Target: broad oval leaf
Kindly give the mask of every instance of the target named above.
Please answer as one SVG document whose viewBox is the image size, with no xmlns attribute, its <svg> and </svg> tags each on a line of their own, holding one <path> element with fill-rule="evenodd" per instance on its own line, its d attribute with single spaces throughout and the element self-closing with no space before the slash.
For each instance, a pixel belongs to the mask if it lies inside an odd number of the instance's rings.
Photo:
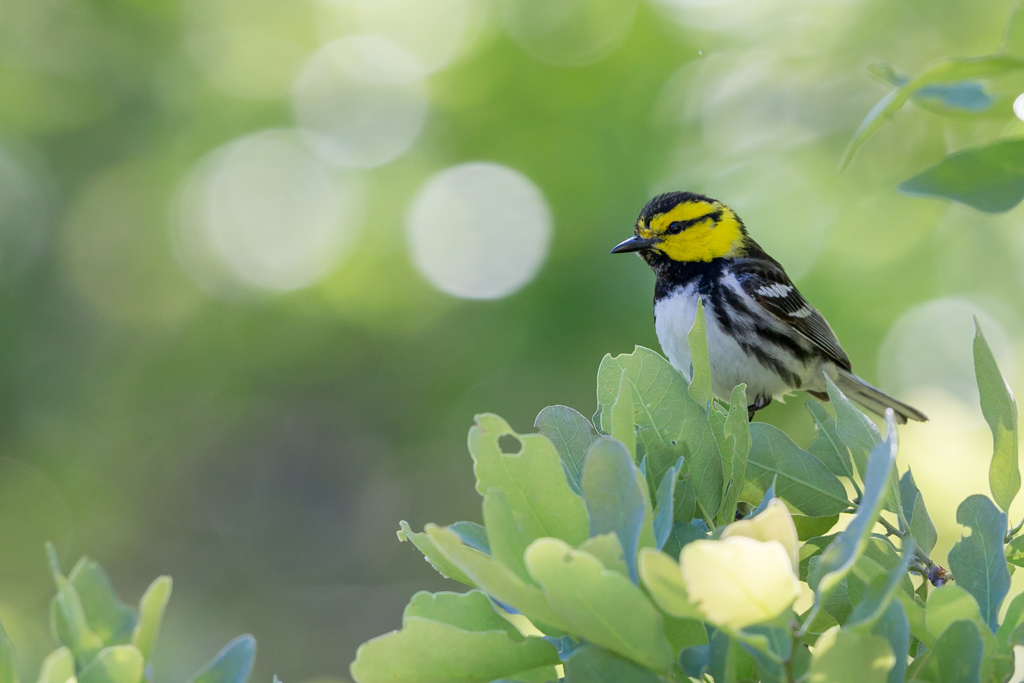
<svg viewBox="0 0 1024 683">
<path fill-rule="evenodd" d="M 898 190 L 910 195 L 949 199 L 988 213 L 1002 213 L 1014 208 L 1024 197 L 1024 139 L 1010 139 L 979 147 L 962 150 L 948 156 L 936 165 L 900 184 Z"/>
<path fill-rule="evenodd" d="M 909 524 L 909 530 L 911 535 L 920 548 L 927 554 L 933 550 L 937 541 L 937 531 L 926 508 L 923 497 L 914 480 L 910 469 L 900 478 L 900 496 L 904 517 Z"/>
<path fill-rule="evenodd" d="M 639 572 L 642 582 L 659 608 L 670 616 L 688 619 L 703 619 L 704 615 L 690 598 L 683 579 L 679 563 L 671 557 L 653 549 L 643 549 L 639 559 Z"/>
<path fill-rule="evenodd" d="M 44 660 L 40 668 L 38 683 L 65 683 L 71 678 L 75 676 L 75 663 L 73 653 L 66 647 L 60 647 L 49 654 Z"/>
<path fill-rule="evenodd" d="M 526 562 L 531 574 L 542 587 L 549 603 L 567 626 L 568 631 L 648 668 L 661 672 L 670 671 L 674 659 L 672 650 L 664 635 L 664 618 L 640 588 L 618 573 L 604 568 L 598 559 L 557 539 L 538 539 L 527 549 Z"/>
<path fill-rule="evenodd" d="M 514 642 L 523 641 L 523 636 L 513 624 L 499 614 L 486 594 L 476 589 L 466 593 L 443 592 L 433 593 L 421 591 L 413 595 L 403 613 L 403 625 L 411 618 L 421 618 L 455 627 L 465 631 L 474 632 L 505 631 Z"/>
<path fill-rule="evenodd" d="M 637 580 L 636 561 L 642 527 L 646 516 L 645 492 L 632 457 L 623 444 L 616 439 L 602 438 L 594 443 L 587 456 L 583 474 L 583 495 L 590 521 L 590 537 L 610 532 L 618 536 L 631 579 Z"/>
<path fill-rule="evenodd" d="M 378 637 L 361 645 L 350 668 L 351 676 L 358 683 L 485 683 L 542 667 L 559 663 L 558 650 L 543 638 L 531 637 L 514 640 L 505 630 L 473 632 L 421 617 L 410 617 L 405 619 L 401 630 Z"/>
<path fill-rule="evenodd" d="M 846 496 L 846 489 L 836 476 L 819 460 L 799 447 L 780 430 L 766 423 L 751 423 L 751 436 L 752 442 L 747 464 L 748 478 L 758 481 L 764 491 L 775 480 L 775 493 L 800 513 L 809 516 L 830 516 L 847 510 L 851 505 Z"/>
<path fill-rule="evenodd" d="M 494 414 L 477 415 L 475 426 L 469 432 L 469 448 L 473 458 L 478 492 L 484 496 L 492 487 L 501 490 L 506 497 L 516 519 L 526 536 L 530 538 L 551 537 L 560 538 L 573 545 L 583 542 L 588 536 L 588 517 L 583 501 L 571 488 L 565 476 L 561 460 L 553 444 L 542 434 L 519 435 L 501 418 Z M 512 454 L 503 452 L 498 440 L 504 436 L 512 436 L 521 443 L 520 452 Z"/>
<path fill-rule="evenodd" d="M 652 672 L 601 648 L 587 644 L 574 651 L 565 664 L 565 683 L 657 683 L 663 679 Z"/>
<path fill-rule="evenodd" d="M 816 643 L 809 670 L 808 679 L 809 683 L 886 683 L 890 671 L 895 664 L 895 657 L 887 640 L 883 637 L 835 627 L 821 635 Z"/>
<path fill-rule="evenodd" d="M 544 408 L 538 415 L 535 422 L 535 427 L 552 442 L 559 454 L 565 468 L 569 483 L 575 492 L 581 493 L 582 474 L 584 459 L 591 445 L 599 436 L 587 418 L 574 409 L 565 406 L 557 405 Z"/>
<path fill-rule="evenodd" d="M 958 586 L 970 593 L 978 602 L 982 618 L 993 632 L 997 629 L 999 609 L 1010 587 L 1010 578 L 1003 547 L 1003 540 L 1007 526 L 1006 515 L 997 508 L 991 500 L 984 496 L 977 494 L 967 498 L 957 509 L 957 522 L 971 529 L 971 535 L 960 539 L 949 552 L 949 562 Z"/>
<path fill-rule="evenodd" d="M 737 631 L 751 625 L 766 622 L 780 615 L 791 606 L 800 594 L 800 583 L 793 569 L 791 557 L 782 544 L 776 541 L 763 542 L 738 536 L 719 541 L 703 540 L 693 542 L 684 547 L 680 559 L 681 572 L 689 597 L 712 623 Z"/>
</svg>

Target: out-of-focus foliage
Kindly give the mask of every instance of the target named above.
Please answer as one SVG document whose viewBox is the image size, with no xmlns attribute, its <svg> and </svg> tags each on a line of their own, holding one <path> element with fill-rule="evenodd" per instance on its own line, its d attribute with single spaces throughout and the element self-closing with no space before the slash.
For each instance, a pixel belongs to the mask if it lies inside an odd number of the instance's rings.
<svg viewBox="0 0 1024 683">
<path fill-rule="evenodd" d="M 60 645 L 42 661 L 38 679 L 39 683 L 147 683 L 155 678 L 150 658 L 171 592 L 171 579 L 167 575 L 157 578 L 145 592 L 136 610 L 120 601 L 105 571 L 95 561 L 82 557 L 67 576 L 62 573 L 55 550 L 48 544 L 47 550 L 57 593 L 50 603 L 50 625 L 53 637 Z M 206 665 L 190 679 L 188 683 L 246 683 L 252 670 L 256 647 L 255 639 L 249 634 L 233 639 Z M 0 624 L 0 682 L 18 683 L 14 649 Z"/>
<path fill-rule="evenodd" d="M 473 588 L 467 594 L 418 592 L 406 608 L 401 628 L 361 645 L 350 670 L 357 683 L 526 682 L 605 683 L 707 680 L 724 681 L 876 683 L 1008 680 L 1024 647 L 1024 593 L 1016 593 L 1000 622 L 1021 525 L 1009 529 L 1006 514 L 986 495 L 972 494 L 957 507 L 957 520 L 971 531 L 948 552 L 951 574 L 931 558 L 935 530 L 910 473 L 898 480 L 896 425 L 889 410 L 885 436 L 832 384 L 829 389 L 838 417 L 814 409 L 820 431 L 836 445 L 838 460 L 858 463 L 859 477 L 846 467 L 837 476 L 824 458 L 800 447 L 768 424 L 747 422 L 745 399 L 722 406 L 705 391 L 709 367 L 703 316 L 700 308 L 689 336 L 694 366 L 689 384 L 660 355 L 639 347 L 632 354 L 605 358 L 598 373 L 598 395 L 617 397 L 592 426 L 563 408 L 546 408 L 537 420 L 550 428 L 554 414 L 573 424 L 572 434 L 603 434 L 583 441 L 517 433 L 497 415 L 478 415 L 468 441 L 483 499 L 483 527 L 464 521 L 446 528 L 428 524 L 417 543 L 404 521 L 398 538 L 413 541 L 441 574 Z M 975 337 L 976 376 L 983 410 L 993 429 L 991 494 L 1003 509 L 1010 508 L 1020 486 L 1006 470 L 1006 450 L 1018 442 L 1016 407 L 980 328 Z M 719 445 L 712 457 L 726 476 L 724 491 L 737 490 L 751 510 L 743 519 L 721 518 L 722 492 L 697 488 L 696 504 L 675 505 L 673 491 L 696 485 L 708 469 L 699 446 L 707 438 Z M 791 510 L 823 522 L 814 537 L 800 537 Z M 770 486 L 755 470 L 734 466 L 739 461 L 774 461 Z M 840 501 L 845 520 L 807 502 L 811 495 Z M 679 459 L 665 471 L 651 466 L 666 449 Z M 657 519 L 671 520 L 672 535 L 658 533 Z M 570 484 L 581 463 L 582 488 Z M 859 494 L 849 498 L 840 476 Z M 489 512 L 500 499 L 502 515 Z"/>
<path fill-rule="evenodd" d="M 52 589 L 39 548 L 51 538 L 65 558 L 88 554 L 102 562 L 125 594 L 138 595 L 161 572 L 177 579 L 153 665 L 169 681 L 185 681 L 211 657 L 207 644 L 252 631 L 262 646 L 253 679 L 268 681 L 276 670 L 289 683 L 345 675 L 358 643 L 398 626 L 412 587 L 441 590 L 407 546 L 389 542 L 394 520 L 474 519 L 478 503 L 462 456 L 468 415 L 491 410 L 522 432 L 550 402 L 577 407 L 582 414 L 553 413 L 537 428 L 563 431 L 565 453 L 590 446 L 594 367 L 604 354 L 657 346 L 651 318 L 652 277 L 641 262 L 606 255 L 630 230 L 643 202 L 665 189 L 701 190 L 730 204 L 833 326 L 860 375 L 928 413 L 933 422 L 901 428 L 900 454 L 924 500 L 959 500 L 988 490 L 986 446 L 992 435 L 979 408 L 971 365 L 972 315 L 978 316 L 1009 386 L 1020 392 L 1024 353 L 1024 213 L 984 214 L 957 203 L 905 196 L 894 188 L 954 152 L 1024 133 L 1010 105 L 1024 83 L 983 91 L 993 101 L 980 115 L 936 113 L 942 98 L 914 97 L 839 173 L 841 154 L 866 112 L 893 87 L 864 72 L 873 63 L 911 77 L 939 59 L 992 54 L 1004 34 L 1012 0 L 760 0 L 101 0 L 0 0 L 0 618 L 17 651 L 21 680 L 31 680 L 53 645 L 45 627 Z M 802 445 L 815 428 L 800 396 L 758 414 Z M 954 507 L 933 510 L 937 555 L 944 556 L 958 536 Z M 837 474 L 845 467 L 823 436 L 807 447 Z M 731 463 L 767 487 L 767 459 Z M 697 490 L 682 484 L 671 491 L 674 507 L 697 506 Z M 684 542 L 663 516 L 656 527 L 670 545 Z M 499 525 L 510 502 L 495 497 L 487 509 Z M 801 535 L 824 518 L 794 517 Z M 1007 514 L 1016 522 L 1024 512 L 1019 496 Z"/>
</svg>

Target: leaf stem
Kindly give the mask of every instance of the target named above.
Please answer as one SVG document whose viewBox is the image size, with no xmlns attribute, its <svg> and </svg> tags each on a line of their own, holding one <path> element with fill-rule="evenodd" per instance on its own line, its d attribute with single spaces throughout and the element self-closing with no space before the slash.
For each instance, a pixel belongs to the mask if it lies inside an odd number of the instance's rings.
<svg viewBox="0 0 1024 683">
<path fill-rule="evenodd" d="M 903 541 L 907 535 L 880 516 L 877 521 L 886 529 L 887 536 L 896 536 Z M 924 564 L 927 569 L 931 569 L 936 566 L 929 556 L 919 547 L 915 547 L 915 556 Z"/>
<path fill-rule="evenodd" d="M 1005 536 L 1004 540 L 1004 544 L 1010 542 L 1016 535 L 1020 533 L 1021 529 L 1024 528 L 1024 518 L 1022 518 L 1020 522 L 1015 526 L 1008 530 Z"/>
</svg>

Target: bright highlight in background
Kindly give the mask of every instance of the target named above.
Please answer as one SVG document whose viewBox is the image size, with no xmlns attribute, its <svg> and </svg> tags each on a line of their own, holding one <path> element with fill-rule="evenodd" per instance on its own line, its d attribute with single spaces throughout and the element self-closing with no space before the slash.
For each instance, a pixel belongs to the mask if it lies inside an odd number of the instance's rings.
<svg viewBox="0 0 1024 683">
<path fill-rule="evenodd" d="M 1013 108 L 1014 112 L 1018 119 L 1024 121 L 1024 92 L 1015 99 L 1013 104 Z"/>
<path fill-rule="evenodd" d="M 581 65 L 595 62 L 607 56 L 622 42 L 632 25 L 637 7 L 637 0 L 503 0 L 502 14 L 506 30 L 521 47 L 536 59 L 558 65 Z"/>
<path fill-rule="evenodd" d="M 225 289 L 224 265 L 229 278 L 257 288 L 281 291 L 295 290 L 316 283 L 330 271 L 354 237 L 357 220 L 361 213 L 361 185 L 353 178 L 335 177 L 331 170 L 296 142 L 294 135 L 284 131 L 270 131 L 241 138 L 214 152 L 194 170 L 182 193 L 177 225 L 179 253 L 191 274 L 210 290 Z"/>
<path fill-rule="evenodd" d="M 294 112 L 299 125 L 309 136 L 314 150 L 326 161 L 340 166 L 366 168 L 380 166 L 401 156 L 413 145 L 423 128 L 428 106 L 427 92 L 422 79 L 423 69 L 414 57 L 398 45 L 377 36 L 355 36 L 335 41 L 321 48 L 309 59 L 296 80 L 293 95 Z"/>
<path fill-rule="evenodd" d="M 516 171 L 494 163 L 468 163 L 444 170 L 430 179 L 417 195 L 408 216 L 408 234 L 414 262 L 422 274 L 439 290 L 458 297 L 476 299 L 493 299 L 510 295 L 532 280 L 547 255 L 552 225 L 551 214 L 543 194 L 531 181 Z"/>
</svg>

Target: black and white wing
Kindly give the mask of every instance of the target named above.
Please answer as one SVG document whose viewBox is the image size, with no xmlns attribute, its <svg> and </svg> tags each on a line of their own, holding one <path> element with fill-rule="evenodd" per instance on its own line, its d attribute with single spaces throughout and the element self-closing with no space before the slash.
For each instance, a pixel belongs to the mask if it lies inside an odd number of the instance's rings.
<svg viewBox="0 0 1024 683">
<path fill-rule="evenodd" d="M 823 354 L 842 368 L 850 370 L 851 366 L 850 360 L 841 347 L 836 336 L 822 315 L 803 297 L 778 263 L 773 260 L 759 259 L 738 259 L 733 270 L 744 292 L 775 318 L 792 328 L 822 351 Z"/>
</svg>

